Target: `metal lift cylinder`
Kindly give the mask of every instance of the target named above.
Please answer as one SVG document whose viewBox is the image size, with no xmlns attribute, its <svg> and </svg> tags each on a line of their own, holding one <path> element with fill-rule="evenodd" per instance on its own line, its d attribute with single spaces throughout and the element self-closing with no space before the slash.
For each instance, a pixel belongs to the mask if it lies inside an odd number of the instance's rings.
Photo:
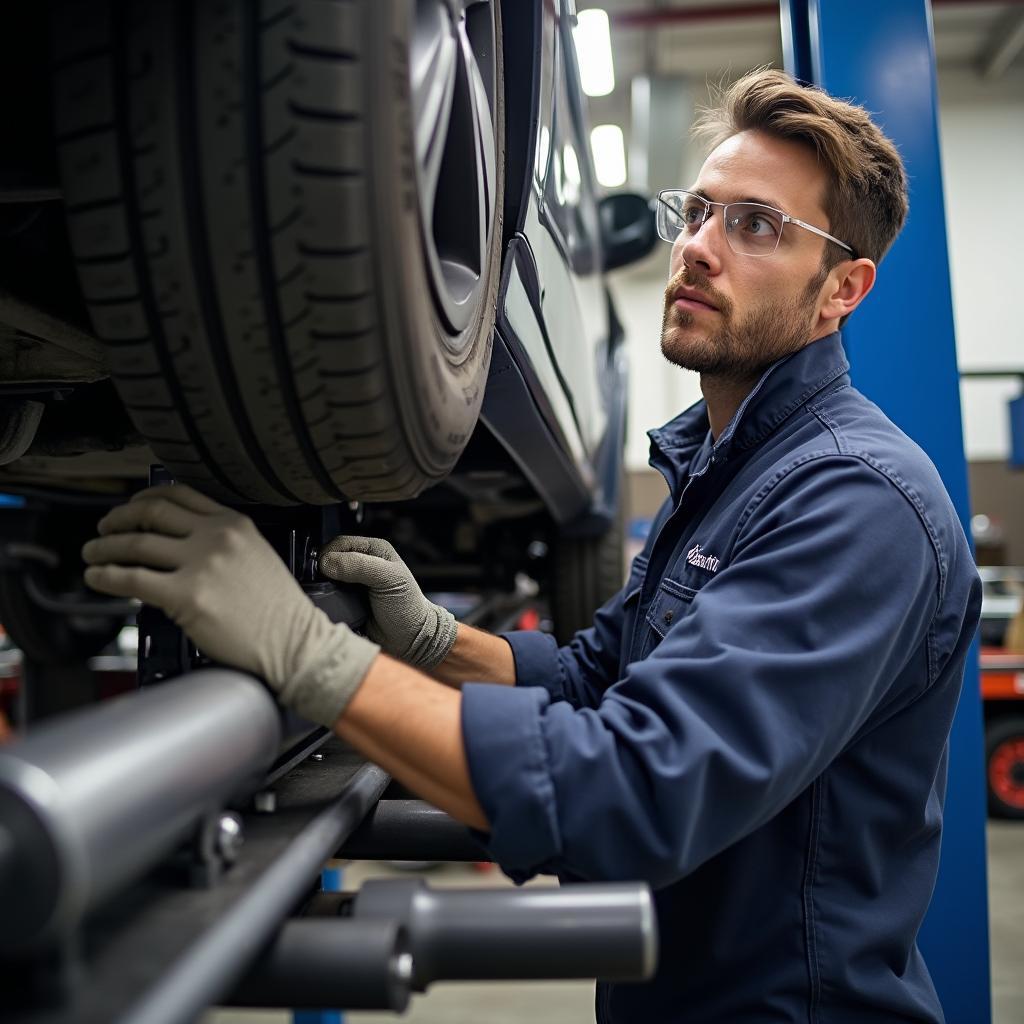
<svg viewBox="0 0 1024 1024">
<path fill-rule="evenodd" d="M 374 921 L 319 920 L 293 920 L 283 927 L 271 946 L 252 966 L 230 996 L 223 1000 L 224 1005 L 260 1007 L 286 1006 L 295 1009 L 322 1009 L 342 1006 L 348 1010 L 375 1009 L 403 1012 L 408 1005 L 413 969 L 406 933 L 396 921 Z"/>
<path fill-rule="evenodd" d="M 475 841 L 467 828 L 444 812 L 421 800 L 382 799 L 336 854 L 340 859 L 363 860 L 479 862 L 490 860 L 490 855 L 482 845 Z"/>
<path fill-rule="evenodd" d="M 646 884 L 579 884 L 557 888 L 433 890 L 421 880 L 372 880 L 365 882 L 354 900 L 353 918 L 357 921 L 390 920 L 401 922 L 408 933 L 413 963 L 413 989 L 421 992 L 434 981 L 463 980 L 602 978 L 606 980 L 639 981 L 652 977 L 657 965 L 657 929 L 650 891 Z"/>
<path fill-rule="evenodd" d="M 82 916 L 110 893 L 139 875 L 188 836 L 202 818 L 256 787 L 275 757 L 280 740 L 279 712 L 269 692 L 255 679 L 234 671 L 209 669 L 53 720 L 0 752 L 0 954 L 42 947 L 69 933 Z"/>
</svg>

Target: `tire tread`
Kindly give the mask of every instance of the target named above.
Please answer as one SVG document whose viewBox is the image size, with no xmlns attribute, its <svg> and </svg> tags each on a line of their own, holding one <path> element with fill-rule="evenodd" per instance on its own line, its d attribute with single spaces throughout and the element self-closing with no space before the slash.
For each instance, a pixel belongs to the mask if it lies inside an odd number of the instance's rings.
<svg viewBox="0 0 1024 1024">
<path fill-rule="evenodd" d="M 114 381 L 131 416 L 175 477 L 222 499 L 282 504 L 406 498 L 441 477 L 459 452 L 450 448 L 424 457 L 436 441 L 414 428 L 392 375 L 377 248 L 368 213 L 376 199 L 369 164 L 370 128 L 379 100 L 366 85 L 367 19 L 379 17 L 373 2 L 301 0 L 280 6 L 261 0 L 131 2 L 127 0 L 64 0 L 66 31 L 54 42 L 58 146 L 74 252 L 95 332 L 108 344 Z M 475 342 L 485 371 L 490 337 Z M 314 211 L 334 210 L 329 228 Z"/>
</svg>

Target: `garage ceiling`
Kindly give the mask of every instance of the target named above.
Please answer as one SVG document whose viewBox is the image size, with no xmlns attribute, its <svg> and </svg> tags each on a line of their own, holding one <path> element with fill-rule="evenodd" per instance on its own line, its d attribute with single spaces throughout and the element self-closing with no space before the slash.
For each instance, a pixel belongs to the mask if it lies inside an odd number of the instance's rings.
<svg viewBox="0 0 1024 1024">
<path fill-rule="evenodd" d="M 666 74 L 717 75 L 732 68 L 738 72 L 771 60 L 781 60 L 778 4 L 735 0 L 606 0 L 596 3 L 583 1 L 576 5 L 581 9 L 600 6 L 607 10 L 612 23 L 613 48 L 624 79 L 647 71 Z M 1013 63 L 1024 63 L 1024 2 L 977 0 L 932 0 L 937 60 L 941 64 L 968 64 L 983 70 L 996 51 L 1005 51 L 995 72 L 1000 73 Z"/>
<path fill-rule="evenodd" d="M 634 76 L 649 74 L 687 77 L 701 82 L 731 77 L 762 64 L 782 65 L 780 22 L 777 3 L 733 0 L 578 0 L 577 8 L 601 7 L 609 13 L 617 88 L 609 97 L 590 98 L 592 124 L 607 121 L 629 125 L 629 83 Z M 971 67 L 982 77 L 998 78 L 1011 68 L 1024 67 L 1024 1 L 932 0 L 937 62 L 940 68 Z"/>
</svg>

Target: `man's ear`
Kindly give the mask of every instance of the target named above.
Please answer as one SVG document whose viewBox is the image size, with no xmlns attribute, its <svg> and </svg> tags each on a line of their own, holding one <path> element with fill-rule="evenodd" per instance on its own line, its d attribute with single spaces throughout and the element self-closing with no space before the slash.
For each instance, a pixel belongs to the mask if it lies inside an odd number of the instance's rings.
<svg viewBox="0 0 1024 1024">
<path fill-rule="evenodd" d="M 876 276 L 876 266 L 872 260 L 865 258 L 843 261 L 830 273 L 826 286 L 827 296 L 819 316 L 824 320 L 839 319 L 850 315 L 864 299 L 873 287 Z"/>
</svg>

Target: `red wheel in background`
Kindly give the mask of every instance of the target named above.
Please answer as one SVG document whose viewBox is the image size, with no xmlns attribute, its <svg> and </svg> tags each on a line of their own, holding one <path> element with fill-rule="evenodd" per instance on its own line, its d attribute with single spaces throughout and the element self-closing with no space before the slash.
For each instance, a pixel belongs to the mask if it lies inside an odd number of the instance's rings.
<svg viewBox="0 0 1024 1024">
<path fill-rule="evenodd" d="M 1024 718 L 998 718 L 990 722 L 986 731 L 986 771 L 989 808 L 992 813 L 1004 817 L 1024 819 Z"/>
</svg>

